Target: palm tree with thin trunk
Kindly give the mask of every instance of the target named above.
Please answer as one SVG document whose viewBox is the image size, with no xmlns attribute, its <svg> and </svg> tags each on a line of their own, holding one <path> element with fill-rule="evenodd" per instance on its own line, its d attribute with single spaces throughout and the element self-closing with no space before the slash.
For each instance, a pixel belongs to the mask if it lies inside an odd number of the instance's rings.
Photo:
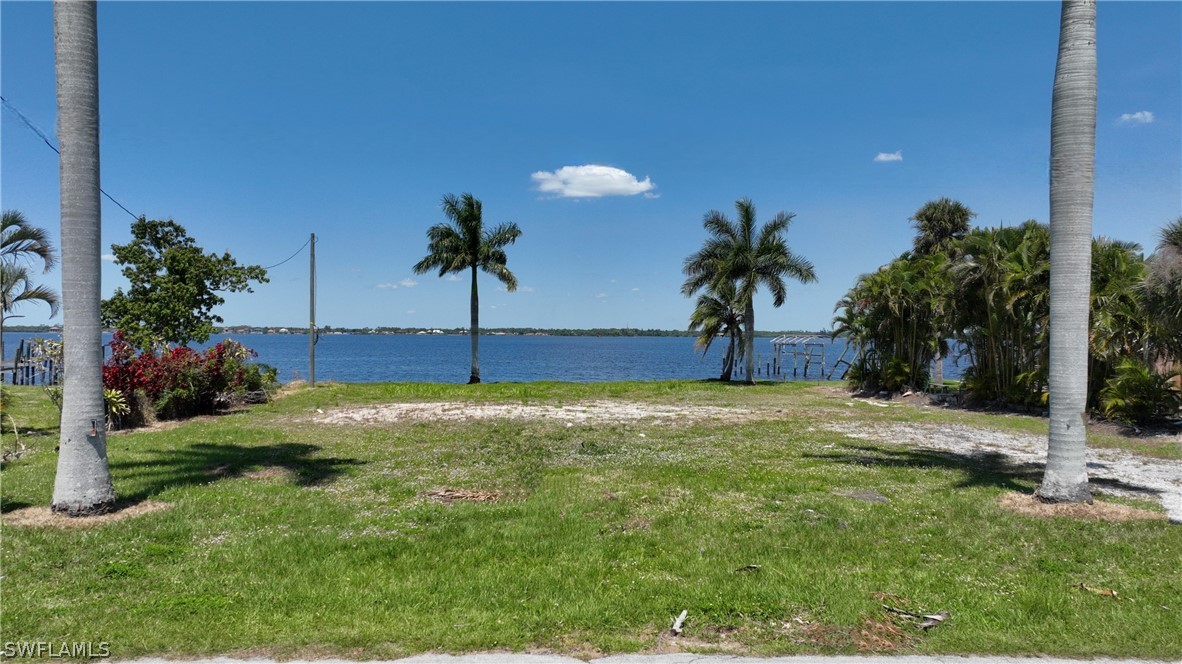
<svg viewBox="0 0 1182 664">
<path fill-rule="evenodd" d="M 1083 502 L 1091 500 L 1085 459 L 1088 370 L 1089 313 L 1097 87 L 1096 42 L 1096 0 L 1064 0 L 1062 7 L 1059 47 L 1052 99 L 1050 167 L 1050 315 L 1049 406 L 1050 423 L 1047 464 L 1042 481 L 1035 494 L 1042 500 L 1052 502 Z"/>
<path fill-rule="evenodd" d="M 724 356 L 720 381 L 730 382 L 736 360 L 741 360 L 743 355 L 742 306 L 738 301 L 734 283 L 729 281 L 719 284 L 718 288 L 698 296 L 695 309 L 691 315 L 688 330 L 700 332 L 695 344 L 705 355 L 714 341 L 723 335 L 729 339 L 729 346 Z"/>
<path fill-rule="evenodd" d="M 755 362 L 754 344 L 755 330 L 754 297 L 760 285 L 766 286 L 773 296 L 773 305 L 778 308 L 783 305 L 787 297 L 786 277 L 805 283 L 816 281 L 814 266 L 808 260 L 793 254 L 783 237 L 793 218 L 793 214 L 781 212 L 760 228 L 756 229 L 756 210 L 750 199 L 743 198 L 735 202 L 737 219 L 732 221 L 719 211 L 711 211 L 704 216 L 703 225 L 709 234 L 700 250 L 686 259 L 683 270 L 687 278 L 682 287 L 683 295 L 690 296 L 702 288 L 717 290 L 728 280 L 735 285 L 737 300 L 743 307 L 743 321 L 745 329 L 744 350 L 746 384 L 754 384 Z"/>
<path fill-rule="evenodd" d="M 438 269 L 439 276 L 468 270 L 471 274 L 471 369 L 469 385 L 481 382 L 478 351 L 479 329 L 479 304 L 477 274 L 480 270 L 492 275 L 505 285 L 508 292 L 515 292 L 518 284 L 516 277 L 507 267 L 506 246 L 514 244 L 522 232 L 514 222 L 503 223 L 490 230 L 484 229 L 482 217 L 482 203 L 468 192 L 459 197 L 449 193 L 442 198 L 441 209 L 450 222 L 434 225 L 427 231 L 429 254 L 413 266 L 415 274 L 423 274 Z"/>
<path fill-rule="evenodd" d="M 111 481 L 105 441 L 104 408 L 101 368 L 103 359 L 100 317 L 101 231 L 100 214 L 98 69 L 96 3 L 91 1 L 56 0 L 54 4 L 54 34 L 60 152 L 60 164 L 64 378 L 58 462 L 51 509 L 73 517 L 109 512 L 115 506 L 115 491 Z"/>
</svg>

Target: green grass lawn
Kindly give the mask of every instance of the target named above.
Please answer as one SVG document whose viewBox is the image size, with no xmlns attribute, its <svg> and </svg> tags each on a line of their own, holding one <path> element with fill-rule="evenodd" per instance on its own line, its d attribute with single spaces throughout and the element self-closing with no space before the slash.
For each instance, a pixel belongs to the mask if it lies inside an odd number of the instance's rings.
<svg viewBox="0 0 1182 664">
<path fill-rule="evenodd" d="M 577 654 L 683 649 L 761 654 L 885 652 L 1042 654 L 1182 658 L 1182 529 L 1158 520 L 1120 523 L 1023 517 L 1007 512 L 996 503 L 1003 491 L 1031 491 L 1039 478 L 1026 470 L 979 464 L 973 458 L 850 439 L 817 426 L 819 422 L 883 419 L 974 425 L 1021 432 L 1045 431 L 1045 420 L 937 409 L 873 408 L 815 384 L 779 383 L 747 388 L 706 381 L 602 384 L 324 385 L 290 394 L 267 406 L 154 431 L 112 434 L 107 440 L 113 476 L 122 499 L 169 502 L 171 509 L 85 530 L 5 526 L 2 532 L 2 641 L 107 641 L 114 656 L 244 654 L 378 658 L 429 651 L 548 650 Z M 776 419 L 743 422 L 655 420 L 579 423 L 540 419 L 330 425 L 314 419 L 344 405 L 434 401 L 550 405 L 613 401 L 771 410 Z M 30 451 L 0 471 L 2 511 L 50 503 L 56 456 L 55 410 L 33 389 L 17 389 L 11 409 Z M 884 612 L 882 603 L 920 612 L 949 611 L 951 619 L 927 632 Z M 498 501 L 442 504 L 423 495 L 443 487 L 498 493 Z M 890 502 L 862 502 L 839 492 L 880 491 Z M 682 638 L 664 635 L 680 611 L 689 610 Z M 1120 601 L 1080 589 L 1080 585 L 1117 591 Z"/>
</svg>

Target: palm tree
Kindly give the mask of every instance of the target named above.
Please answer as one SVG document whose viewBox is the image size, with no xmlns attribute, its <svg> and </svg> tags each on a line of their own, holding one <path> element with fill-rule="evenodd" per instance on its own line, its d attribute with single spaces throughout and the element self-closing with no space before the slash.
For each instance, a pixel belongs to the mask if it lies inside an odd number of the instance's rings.
<svg viewBox="0 0 1182 664">
<path fill-rule="evenodd" d="M 1036 493 L 1042 500 L 1053 502 L 1082 502 L 1091 500 L 1085 457 L 1086 440 L 1085 415 L 1087 396 L 1089 299 L 1091 279 L 1091 235 L 1093 200 L 1097 87 L 1096 50 L 1096 0 L 1063 0 L 1060 37 L 1052 100 L 1050 167 L 1050 339 L 1049 394 L 1050 425 L 1046 470 Z"/>
<path fill-rule="evenodd" d="M 784 304 L 787 296 L 786 277 L 805 283 L 816 281 L 814 266 L 807 260 L 792 253 L 783 237 L 794 215 L 780 212 L 760 229 L 756 229 L 756 213 L 753 203 L 744 197 L 734 203 L 738 218 L 734 223 L 719 211 L 710 211 L 704 216 L 703 225 L 710 235 L 699 251 L 686 259 L 683 270 L 687 277 L 681 291 L 688 297 L 703 288 L 717 290 L 727 281 L 735 284 L 737 300 L 744 308 L 743 321 L 745 329 L 744 353 L 747 384 L 754 384 L 754 343 L 755 331 L 754 296 L 761 283 L 772 292 L 774 306 L 778 308 Z"/>
<path fill-rule="evenodd" d="M 100 210 L 98 84 L 96 2 L 57 0 L 54 4 L 54 33 L 60 153 L 64 379 L 58 462 L 51 510 L 75 517 L 109 511 L 115 506 L 115 492 L 110 477 L 104 433 L 104 404 L 101 369 L 103 359 L 100 317 L 101 233 Z"/>
<path fill-rule="evenodd" d="M 0 361 L 4 356 L 3 333 L 4 321 L 15 316 L 9 313 L 22 302 L 40 301 L 50 305 L 51 317 L 57 315 L 59 304 L 57 294 L 50 288 L 33 284 L 27 265 L 20 264 L 42 262 L 44 272 L 49 272 L 56 263 L 55 252 L 45 230 L 31 225 L 18 210 L 5 210 L 0 221 L 0 300 Z"/>
<path fill-rule="evenodd" d="M 742 315 L 739 310 L 742 305 L 738 302 L 734 282 L 721 283 L 717 289 L 698 296 L 695 309 L 690 318 L 689 331 L 700 331 L 695 345 L 702 350 L 703 356 L 707 353 L 714 340 L 721 336 L 729 337 L 729 348 L 724 356 L 720 381 L 730 382 L 737 357 L 742 360 L 743 348 Z"/>
<path fill-rule="evenodd" d="M 1158 243 L 1153 254 L 1146 262 L 1147 272 L 1142 289 L 1146 302 L 1146 306 L 1154 331 L 1156 349 L 1159 361 L 1182 359 L 1182 216 L 1161 229 Z"/>
<path fill-rule="evenodd" d="M 963 203 L 944 197 L 926 203 L 918 209 L 911 219 L 915 223 L 917 234 L 914 240 L 914 253 L 920 257 L 938 254 L 950 254 L 955 252 L 958 242 L 967 235 L 971 219 L 977 215 Z M 946 344 L 945 339 L 949 332 L 947 325 L 937 325 L 937 336 L 933 341 L 937 349 L 934 359 L 936 371 L 935 381 L 939 384 L 943 384 L 943 348 Z M 945 312 L 941 306 L 934 313 L 938 319 L 946 320 Z"/>
<path fill-rule="evenodd" d="M 441 277 L 447 274 L 471 270 L 471 348 L 472 362 L 469 384 L 480 383 L 478 347 L 479 329 L 479 305 L 477 279 L 478 270 L 491 274 L 504 284 L 509 293 L 517 289 L 517 278 L 506 268 L 507 258 L 504 247 L 515 243 L 522 231 L 512 222 L 503 223 L 488 231 L 484 229 L 482 218 L 482 203 L 468 192 L 459 197 L 448 193 L 443 197 L 441 207 L 449 222 L 435 225 L 428 230 L 428 255 L 413 266 L 415 274 L 422 274 L 437 269 Z"/>
<path fill-rule="evenodd" d="M 940 252 L 948 252 L 958 240 L 963 239 L 968 232 L 971 219 L 977 214 L 960 202 L 944 197 L 926 203 L 918 209 L 911 219 L 915 223 L 917 234 L 914 240 L 914 252 L 919 255 L 927 255 Z"/>
<path fill-rule="evenodd" d="M 55 252 L 45 230 L 31 225 L 20 211 L 14 210 L 4 210 L 0 221 L 0 259 L 7 263 L 12 263 L 22 260 L 33 262 L 38 258 L 43 265 L 44 272 L 49 272 L 56 264 Z"/>
</svg>

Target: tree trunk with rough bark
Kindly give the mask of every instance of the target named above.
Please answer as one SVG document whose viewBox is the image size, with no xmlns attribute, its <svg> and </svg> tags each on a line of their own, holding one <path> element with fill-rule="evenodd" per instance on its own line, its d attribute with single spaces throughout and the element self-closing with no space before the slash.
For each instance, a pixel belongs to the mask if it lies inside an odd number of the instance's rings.
<svg viewBox="0 0 1182 664">
<path fill-rule="evenodd" d="M 103 359 L 100 314 L 100 262 L 101 250 L 97 36 L 96 2 L 57 0 L 54 4 L 54 24 L 60 158 L 63 343 L 64 379 L 58 462 L 52 501 L 52 511 L 74 516 L 103 513 L 115 507 L 115 493 L 110 477 L 105 438 L 105 418 L 101 368 Z"/>
<path fill-rule="evenodd" d="M 1050 336 L 1049 401 L 1050 425 L 1047 462 L 1043 480 L 1036 493 L 1042 500 L 1052 502 L 1091 502 L 1086 465 L 1086 406 L 1088 379 L 1089 306 L 1091 279 L 1091 253 L 1097 88 L 1096 43 L 1096 0 L 1065 0 L 1062 7 L 1060 39 L 1052 102 L 1050 174 Z"/>
</svg>

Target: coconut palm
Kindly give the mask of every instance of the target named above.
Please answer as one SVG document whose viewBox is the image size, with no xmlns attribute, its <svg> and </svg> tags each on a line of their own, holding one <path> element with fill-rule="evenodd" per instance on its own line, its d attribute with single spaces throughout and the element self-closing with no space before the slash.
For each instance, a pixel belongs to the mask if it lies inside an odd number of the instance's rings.
<svg viewBox="0 0 1182 664">
<path fill-rule="evenodd" d="M 1085 454 L 1086 440 L 1085 415 L 1088 381 L 1088 337 L 1097 88 L 1096 49 L 1096 0 L 1063 0 L 1059 46 L 1052 98 L 1050 169 L 1050 339 L 1049 394 L 1050 424 L 1046 470 L 1036 493 L 1042 500 L 1054 502 L 1081 502 L 1090 500 Z"/>
<path fill-rule="evenodd" d="M 690 296 L 703 288 L 717 290 L 728 281 L 735 284 L 738 302 L 742 304 L 745 332 L 744 355 L 747 384 L 754 384 L 754 344 L 755 330 L 754 297 L 760 284 L 766 286 L 773 296 L 773 305 L 780 308 L 787 298 L 786 277 L 808 284 L 816 280 L 814 266 L 807 260 L 792 253 L 783 237 L 794 215 L 782 212 L 757 230 L 755 207 L 749 199 L 743 198 L 735 202 L 737 219 L 733 222 L 720 212 L 711 210 L 704 216 L 703 225 L 709 235 L 700 250 L 686 259 L 683 270 L 687 277 L 682 288 L 683 295 Z"/>
<path fill-rule="evenodd" d="M 459 197 L 448 193 L 443 197 L 441 207 L 449 222 L 432 226 L 427 232 L 429 254 L 413 266 L 414 273 L 421 274 L 438 269 L 439 276 L 471 270 L 471 350 L 472 360 L 469 384 L 480 383 L 478 346 L 479 332 L 479 304 L 477 278 L 478 270 L 495 276 L 511 293 L 517 289 L 517 278 L 506 268 L 507 258 L 504 248 L 516 242 L 522 231 L 512 222 L 503 223 L 490 230 L 485 230 L 482 219 L 482 203 L 468 192 Z"/>
<path fill-rule="evenodd" d="M 52 501 L 52 511 L 74 516 L 102 513 L 115 507 L 115 492 L 110 477 L 105 441 L 102 378 L 102 332 L 99 318 L 101 235 L 100 210 L 98 84 L 96 2 L 59 0 L 54 3 L 54 34 L 60 156 L 64 378 L 58 462 Z"/>
<path fill-rule="evenodd" d="M 723 282 L 716 290 L 699 295 L 694 311 L 691 315 L 688 329 L 692 332 L 696 331 L 700 332 L 695 344 L 705 355 L 714 341 L 723 335 L 729 339 L 729 346 L 724 356 L 720 381 L 730 382 L 736 360 L 743 358 L 743 339 L 741 305 L 738 301 L 734 282 Z"/>
</svg>

